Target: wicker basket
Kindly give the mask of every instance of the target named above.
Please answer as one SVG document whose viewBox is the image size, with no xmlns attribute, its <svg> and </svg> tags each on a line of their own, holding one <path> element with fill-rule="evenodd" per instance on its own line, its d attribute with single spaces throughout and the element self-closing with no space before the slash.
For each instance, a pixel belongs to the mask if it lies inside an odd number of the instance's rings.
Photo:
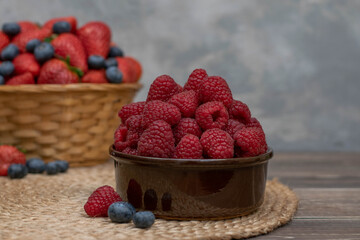
<svg viewBox="0 0 360 240">
<path fill-rule="evenodd" d="M 108 158 L 108 148 L 113 140 L 113 134 L 120 122 L 117 113 L 122 106 L 131 102 L 136 92 L 141 88 L 140 84 L 70 84 L 66 85 L 32 85 L 10 86 L 0 86 L 0 143 L 14 145 L 25 149 L 27 157 L 37 156 L 49 161 L 56 159 L 65 159 L 73 166 L 87 166 L 105 162 Z"/>
</svg>

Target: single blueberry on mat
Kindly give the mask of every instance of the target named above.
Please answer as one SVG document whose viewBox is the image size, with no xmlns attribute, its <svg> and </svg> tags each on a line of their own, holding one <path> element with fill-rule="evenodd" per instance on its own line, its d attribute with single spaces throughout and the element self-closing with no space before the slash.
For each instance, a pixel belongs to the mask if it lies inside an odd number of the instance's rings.
<svg viewBox="0 0 360 240">
<path fill-rule="evenodd" d="M 119 202 L 118 203 L 118 204 L 123 205 L 129 208 L 134 216 L 135 212 L 136 214 L 136 209 L 135 208 L 131 203 L 123 201 Z"/>
<path fill-rule="evenodd" d="M 32 53 L 34 52 L 35 48 L 41 44 L 41 41 L 38 39 L 33 39 L 29 41 L 26 45 L 26 51 Z"/>
<path fill-rule="evenodd" d="M 2 31 L 9 36 L 14 36 L 18 34 L 19 32 L 20 34 L 21 29 L 20 25 L 14 22 L 9 22 L 11 23 L 4 23 L 2 27 Z"/>
<path fill-rule="evenodd" d="M 19 48 L 14 44 L 10 44 L 2 50 L 1 55 L 2 60 L 13 60 L 19 53 Z"/>
<path fill-rule="evenodd" d="M 48 175 L 54 175 L 58 173 L 60 169 L 59 168 L 57 163 L 55 162 L 50 162 L 48 163 L 47 163 L 46 167 L 46 171 Z"/>
<path fill-rule="evenodd" d="M 1 74 L 0 77 L 0 85 L 4 85 L 5 84 L 5 80 L 3 76 Z"/>
<path fill-rule="evenodd" d="M 12 62 L 8 61 L 5 61 L 0 64 L 0 75 L 4 76 L 8 76 L 12 74 L 14 70 L 14 66 Z"/>
<path fill-rule="evenodd" d="M 8 176 L 12 179 L 17 178 L 19 179 L 25 177 L 27 175 L 28 171 L 26 166 L 21 164 L 13 164 L 9 166 L 8 171 Z"/>
<path fill-rule="evenodd" d="M 70 32 L 71 30 L 71 26 L 69 22 L 64 21 L 60 21 L 55 23 L 54 24 L 52 28 L 53 33 L 59 34 L 64 33 Z"/>
<path fill-rule="evenodd" d="M 153 213 L 149 211 L 144 211 L 140 212 L 137 212 L 133 217 L 133 221 L 135 225 L 135 227 L 140 228 L 147 228 L 151 227 L 154 223 L 155 221 L 155 217 Z"/>
<path fill-rule="evenodd" d="M 67 161 L 63 160 L 56 160 L 55 163 L 57 164 L 59 172 L 63 173 L 67 171 L 69 167 L 69 163 Z"/>
<path fill-rule="evenodd" d="M 99 69 L 104 68 L 105 64 L 105 60 L 102 56 L 96 55 L 91 55 L 88 59 L 88 64 L 89 68 L 94 69 Z"/>
<path fill-rule="evenodd" d="M 52 45 L 50 43 L 44 42 L 37 46 L 34 51 L 34 55 L 37 61 L 41 63 L 45 62 L 45 61 L 49 60 L 53 57 L 54 53 L 54 49 Z"/>
<path fill-rule="evenodd" d="M 106 77 L 110 83 L 121 83 L 122 81 L 123 75 L 120 70 L 116 67 L 110 67 L 106 69 Z"/>
<path fill-rule="evenodd" d="M 123 57 L 124 55 L 123 49 L 122 51 L 120 48 L 119 48 L 115 46 L 111 46 L 113 47 L 110 47 L 108 57 Z"/>
<path fill-rule="evenodd" d="M 119 223 L 127 223 L 131 221 L 133 217 L 134 214 L 132 209 L 129 208 L 126 204 L 122 204 L 122 202 L 116 202 L 112 204 L 111 204 L 108 209 L 108 216 L 110 217 L 111 221 Z"/>
<path fill-rule="evenodd" d="M 105 60 L 105 68 L 108 68 L 113 66 L 117 67 L 118 66 L 118 62 L 117 62 L 116 58 L 109 58 Z"/>
<path fill-rule="evenodd" d="M 43 160 L 42 160 L 39 158 L 31 158 L 26 161 L 26 165 L 28 169 L 29 173 L 43 173 L 45 171 L 46 165 Z"/>
</svg>

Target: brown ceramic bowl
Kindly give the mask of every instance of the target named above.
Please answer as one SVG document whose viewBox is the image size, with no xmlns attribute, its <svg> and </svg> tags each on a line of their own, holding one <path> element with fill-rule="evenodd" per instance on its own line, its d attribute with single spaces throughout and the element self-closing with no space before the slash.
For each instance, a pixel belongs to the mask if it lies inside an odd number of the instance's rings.
<svg viewBox="0 0 360 240">
<path fill-rule="evenodd" d="M 117 151 L 111 145 L 109 152 L 115 166 L 116 190 L 124 200 L 129 202 L 139 209 L 151 210 L 158 218 L 182 220 L 196 219 L 201 220 L 233 218 L 246 215 L 256 210 L 263 203 L 267 174 L 268 160 L 274 155 L 270 148 L 266 153 L 256 157 L 223 159 L 173 159 L 144 157 L 125 154 Z"/>
</svg>

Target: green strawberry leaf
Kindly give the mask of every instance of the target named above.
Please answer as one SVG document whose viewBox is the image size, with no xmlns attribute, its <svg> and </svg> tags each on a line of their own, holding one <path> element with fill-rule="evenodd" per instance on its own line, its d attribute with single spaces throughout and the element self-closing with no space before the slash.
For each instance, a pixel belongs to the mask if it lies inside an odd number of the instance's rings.
<svg viewBox="0 0 360 240">
<path fill-rule="evenodd" d="M 50 43 L 50 42 L 56 38 L 57 38 L 58 35 L 56 34 L 52 34 L 52 35 L 44 39 L 44 42 Z"/>
</svg>

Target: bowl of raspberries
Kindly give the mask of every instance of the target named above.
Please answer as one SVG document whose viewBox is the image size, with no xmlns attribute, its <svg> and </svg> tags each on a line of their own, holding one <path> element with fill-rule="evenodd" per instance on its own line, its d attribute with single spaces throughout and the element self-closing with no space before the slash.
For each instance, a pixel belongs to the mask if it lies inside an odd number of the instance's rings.
<svg viewBox="0 0 360 240">
<path fill-rule="evenodd" d="M 264 199 L 264 194 L 266 183 L 268 161 L 273 155 L 272 149 L 267 146 L 265 134 L 259 121 L 253 117 L 247 105 L 241 101 L 233 99 L 231 91 L 226 81 L 221 76 L 209 76 L 204 69 L 195 69 L 190 75 L 185 85 L 180 87 L 169 75 L 158 76 L 151 84 L 146 101 L 133 103 L 123 106 L 118 114 L 122 122 L 114 134 L 114 144 L 110 146 L 109 153 L 114 161 L 116 181 L 116 191 L 136 208 L 153 211 L 157 217 L 168 219 L 225 219 L 247 215 L 260 207 Z"/>
<path fill-rule="evenodd" d="M 30 21 L 8 22 L 2 25 L 0 31 L 0 118 L 2 123 L 0 127 L 0 143 L 15 145 L 25 149 L 27 157 L 39 156 L 46 161 L 57 158 L 68 160 L 71 166 L 94 165 L 108 160 L 107 152 L 108 146 L 112 141 L 113 132 L 118 125 L 118 120 L 115 112 L 124 105 L 130 103 L 141 86 L 138 82 L 142 74 L 142 67 L 138 60 L 125 54 L 112 40 L 112 33 L 110 28 L 106 23 L 99 21 L 92 21 L 78 27 L 77 18 L 71 16 L 50 19 L 41 25 Z"/>
</svg>

